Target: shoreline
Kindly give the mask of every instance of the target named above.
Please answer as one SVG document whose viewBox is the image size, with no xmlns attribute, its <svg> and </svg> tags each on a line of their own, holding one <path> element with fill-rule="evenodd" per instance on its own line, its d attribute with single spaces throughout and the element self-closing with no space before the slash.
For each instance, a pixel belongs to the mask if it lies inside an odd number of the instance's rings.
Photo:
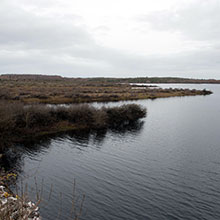
<svg viewBox="0 0 220 220">
<path fill-rule="evenodd" d="M 205 95 L 209 95 L 213 93 L 205 89 L 203 90 L 189 89 L 169 88 L 165 89 L 158 87 L 154 87 L 147 85 L 135 85 L 136 83 L 123 82 L 117 81 L 110 82 L 97 79 L 92 80 L 88 79 L 69 79 L 61 78 L 57 79 L 52 77 L 48 78 L 46 76 L 33 78 L 24 78 L 17 76 L 19 77 L 0 80 L 0 102 L 10 102 L 27 104 L 64 104 L 85 103 L 98 102 L 121 101 L 162 98 L 186 96 Z"/>
<path fill-rule="evenodd" d="M 167 98 L 174 97 L 195 96 L 203 96 L 210 95 L 214 92 L 207 90 L 199 90 L 191 89 L 193 90 L 185 89 L 149 89 L 146 91 L 142 91 L 146 89 L 142 87 L 139 88 L 141 89 L 134 89 L 137 90 L 133 93 L 131 92 L 127 94 L 120 94 L 116 95 L 112 94 L 106 97 L 101 94 L 96 94 L 90 97 L 84 96 L 80 96 L 80 94 L 78 98 L 74 98 L 54 97 L 45 99 L 37 98 L 25 98 L 19 101 L 13 100 L 10 101 L 19 102 L 29 105 L 27 104 L 83 104 L 97 102 L 110 102 L 127 101 L 131 101 L 147 99 Z"/>
<path fill-rule="evenodd" d="M 0 219 L 12 219 L 16 220 L 21 219 L 40 220 L 42 219 L 39 212 L 39 208 L 38 206 L 40 202 L 40 199 L 38 202 L 34 203 L 29 199 L 26 192 L 21 191 L 19 195 L 18 196 L 18 192 L 14 192 L 10 189 L 9 185 L 13 183 L 16 180 L 17 176 L 15 173 L 7 173 L 0 169 Z"/>
<path fill-rule="evenodd" d="M 24 197 L 25 198 L 9 193 L 6 187 L 0 184 L 0 218 L 3 219 L 8 219 L 10 216 L 10 219 L 27 219 L 40 220 L 42 219 L 40 216 L 39 211 L 39 207 L 34 203 L 28 200 Z"/>
</svg>

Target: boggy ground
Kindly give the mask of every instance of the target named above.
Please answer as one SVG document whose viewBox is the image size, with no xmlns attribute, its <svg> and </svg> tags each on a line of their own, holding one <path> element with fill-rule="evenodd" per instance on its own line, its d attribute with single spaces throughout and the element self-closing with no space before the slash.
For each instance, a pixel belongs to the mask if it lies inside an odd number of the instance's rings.
<svg viewBox="0 0 220 220">
<path fill-rule="evenodd" d="M 29 75 L 28 76 L 24 75 L 11 75 L 7 76 L 0 76 L 0 100 L 6 100 L 12 102 L 21 102 L 27 104 L 40 103 L 51 104 L 76 103 L 95 102 L 129 100 L 150 99 L 179 96 L 184 96 L 207 95 L 212 93 L 211 91 L 203 90 L 175 89 L 167 89 L 155 88 L 147 86 L 137 86 L 127 83 L 103 81 L 97 79 L 65 78 L 57 76 Z"/>
</svg>

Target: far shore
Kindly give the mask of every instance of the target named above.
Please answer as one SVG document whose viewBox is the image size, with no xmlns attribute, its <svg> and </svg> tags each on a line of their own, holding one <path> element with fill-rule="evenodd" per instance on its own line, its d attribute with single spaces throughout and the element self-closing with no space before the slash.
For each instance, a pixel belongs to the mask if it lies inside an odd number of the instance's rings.
<svg viewBox="0 0 220 220">
<path fill-rule="evenodd" d="M 38 103 L 47 104 L 63 104 L 80 103 L 99 102 L 118 101 L 161 98 L 185 96 L 208 95 L 213 93 L 211 91 L 190 89 L 174 89 L 176 88 L 163 89 L 158 87 L 154 87 L 146 85 L 132 85 L 131 83 L 148 82 L 140 78 L 127 79 L 89 78 L 85 79 L 79 78 L 65 78 L 58 76 L 30 75 L 4 75 L 0 77 L 0 101 L 6 101 L 27 104 L 34 104 Z M 161 80 L 155 80 L 151 79 L 151 81 L 164 83 L 165 82 L 177 82 L 172 78 L 168 80 L 158 78 Z M 179 80 L 179 82 L 189 82 L 186 80 Z"/>
</svg>

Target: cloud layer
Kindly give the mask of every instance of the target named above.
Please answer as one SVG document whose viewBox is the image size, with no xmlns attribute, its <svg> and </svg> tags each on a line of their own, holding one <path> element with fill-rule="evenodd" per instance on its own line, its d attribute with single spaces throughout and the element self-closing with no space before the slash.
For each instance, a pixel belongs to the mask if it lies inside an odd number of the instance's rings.
<svg viewBox="0 0 220 220">
<path fill-rule="evenodd" d="M 220 2 L 216 0 L 191 0 L 190 3 L 184 4 L 185 1 L 178 1 L 169 7 L 164 6 L 164 9 L 156 10 L 154 6 L 146 12 L 132 9 L 132 4 L 138 4 L 134 1 L 130 0 L 128 4 L 131 8 L 131 14 L 127 8 L 124 14 L 122 9 L 105 17 L 103 11 L 98 6 L 98 0 L 94 1 L 94 6 L 97 10 L 89 11 L 85 4 L 86 0 L 81 4 L 76 5 L 78 10 L 74 10 L 74 5 L 67 0 L 41 1 L 13 0 L 9 1 L 1 0 L 0 5 L 0 73 L 29 73 L 60 74 L 64 76 L 79 77 L 104 76 L 123 77 L 131 76 L 135 77 L 142 76 L 175 76 L 205 78 L 220 78 L 220 28 L 218 24 L 220 17 Z M 144 7 L 150 8 L 149 2 L 141 1 Z M 112 4 L 118 4 L 114 0 Z"/>
</svg>

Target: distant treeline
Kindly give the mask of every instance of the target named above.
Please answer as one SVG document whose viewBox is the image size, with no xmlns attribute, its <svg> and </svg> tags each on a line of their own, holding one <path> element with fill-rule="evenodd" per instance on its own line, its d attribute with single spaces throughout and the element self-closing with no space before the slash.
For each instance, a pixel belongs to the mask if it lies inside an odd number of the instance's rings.
<svg viewBox="0 0 220 220">
<path fill-rule="evenodd" d="M 31 74 L 3 74 L 1 75 L 0 76 L 0 80 L 29 80 L 46 81 L 50 80 L 55 81 L 67 81 L 72 80 L 80 82 L 89 82 L 118 83 L 205 83 L 203 84 L 208 83 L 219 84 L 220 80 L 212 79 L 197 79 L 191 78 L 171 77 L 145 77 L 125 78 L 112 78 L 104 77 L 84 78 L 79 78 L 81 77 L 75 78 L 70 78 L 64 77 L 57 75 L 51 75 Z"/>
<path fill-rule="evenodd" d="M 112 82 L 116 82 L 115 83 L 119 82 L 124 83 L 192 83 L 190 84 L 197 83 L 204 83 L 202 84 L 208 83 L 219 84 L 220 82 L 220 80 L 210 79 L 198 79 L 188 78 L 170 77 L 139 77 L 135 78 L 90 78 L 86 79 L 89 81 Z"/>
<path fill-rule="evenodd" d="M 1 76 L 0 74 L 0 79 L 5 80 L 63 80 L 63 77 L 62 76 L 54 75 L 49 75 L 33 74 L 2 74 Z"/>
</svg>

